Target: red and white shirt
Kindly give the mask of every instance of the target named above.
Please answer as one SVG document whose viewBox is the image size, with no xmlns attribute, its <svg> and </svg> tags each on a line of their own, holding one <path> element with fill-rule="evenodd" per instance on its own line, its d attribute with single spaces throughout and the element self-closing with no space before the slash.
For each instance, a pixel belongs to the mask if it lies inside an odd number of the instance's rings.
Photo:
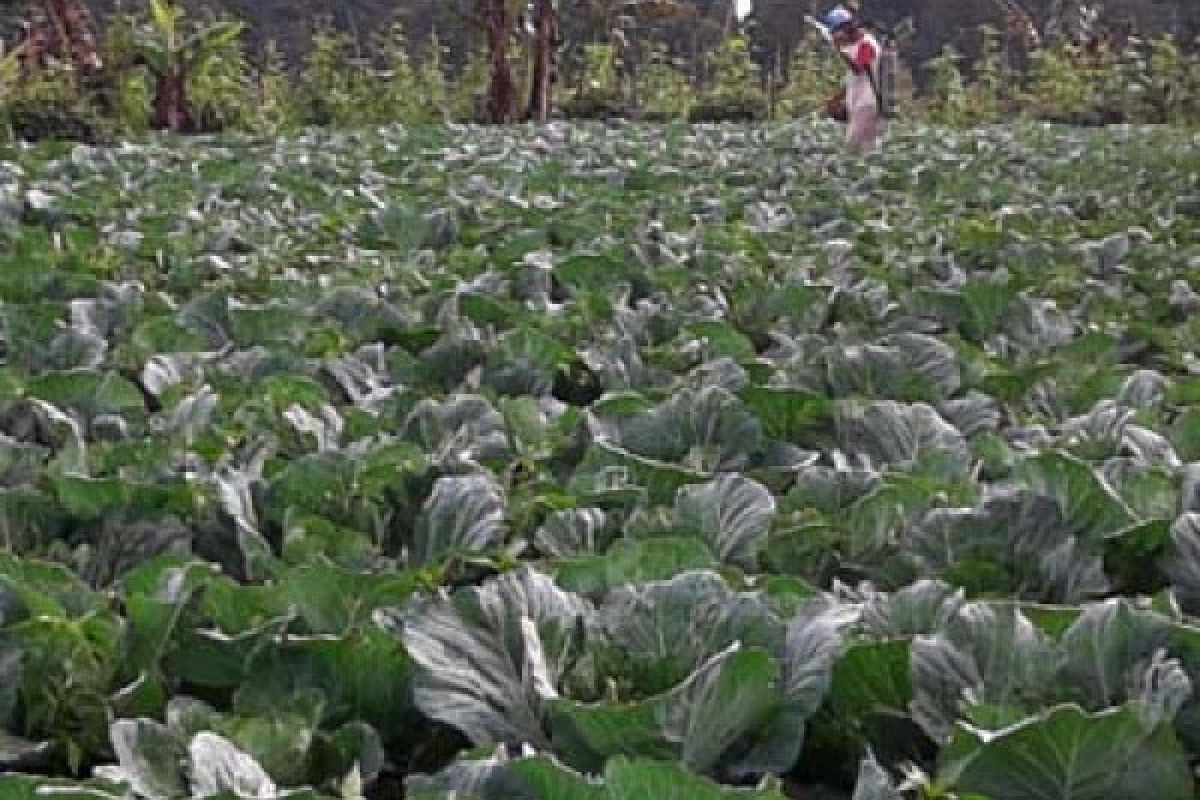
<svg viewBox="0 0 1200 800">
<path fill-rule="evenodd" d="M 848 71 L 846 89 L 846 107 L 849 112 L 871 110 L 877 110 L 877 101 L 872 84 L 872 76 L 878 78 L 879 57 L 881 50 L 878 40 L 868 32 L 864 32 L 856 41 L 840 48 L 842 53 L 853 63 L 865 71 L 858 73 Z M 869 74 L 864 70 L 871 70 Z"/>
</svg>

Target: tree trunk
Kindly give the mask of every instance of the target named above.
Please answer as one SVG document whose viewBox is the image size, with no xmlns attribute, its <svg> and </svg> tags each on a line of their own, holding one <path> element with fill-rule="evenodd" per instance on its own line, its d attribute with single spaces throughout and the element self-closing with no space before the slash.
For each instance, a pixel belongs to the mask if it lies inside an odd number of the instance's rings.
<svg viewBox="0 0 1200 800">
<path fill-rule="evenodd" d="M 78 72 L 85 75 L 98 71 L 102 66 L 95 37 L 92 31 L 92 19 L 88 8 L 79 0 L 52 0 L 47 4 L 52 10 L 59 33 L 63 55 L 68 57 Z"/>
<path fill-rule="evenodd" d="M 66 26 L 72 60 L 80 74 L 89 75 L 101 70 L 103 66 L 99 53 L 99 48 L 94 32 L 93 19 L 87 6 L 79 0 L 57 0 L 59 9 Z"/>
<path fill-rule="evenodd" d="M 540 122 L 546 122 L 549 118 L 552 105 L 553 88 L 557 80 L 558 75 L 557 52 L 560 42 L 558 12 L 554 0 L 535 0 L 534 11 L 534 59 L 531 91 L 527 117 Z"/>
<path fill-rule="evenodd" d="M 506 0 L 479 0 L 479 14 L 485 24 L 490 66 L 490 80 L 485 103 L 485 114 L 487 121 L 497 125 L 517 122 L 519 115 L 519 102 L 518 91 L 508 59 L 508 47 L 513 27 L 513 21 Z"/>
<path fill-rule="evenodd" d="M 26 71 L 43 67 L 48 56 L 71 64 L 77 74 L 86 76 L 96 73 L 103 67 L 94 35 L 91 15 L 87 7 L 79 0 L 41 0 L 30 8 L 24 39 L 21 44 L 21 57 Z"/>
<path fill-rule="evenodd" d="M 192 116 L 187 95 L 186 76 L 183 72 L 156 75 L 156 81 L 152 127 L 157 130 L 163 130 L 175 133 L 192 132 L 195 128 L 195 122 Z"/>
</svg>

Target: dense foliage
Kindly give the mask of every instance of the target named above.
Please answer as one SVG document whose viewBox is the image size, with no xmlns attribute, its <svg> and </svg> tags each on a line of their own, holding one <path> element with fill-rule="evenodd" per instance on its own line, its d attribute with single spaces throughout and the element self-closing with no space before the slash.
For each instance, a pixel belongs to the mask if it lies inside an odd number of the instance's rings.
<svg viewBox="0 0 1200 800">
<path fill-rule="evenodd" d="M 1163 129 L 897 129 L 879 159 L 846 161 L 836 126 L 657 127 L 574 126 L 311 132 L 273 140 L 163 138 L 110 148 L 43 146 L 9 151 L 0 182 L 0 760 L 3 797 L 171 798 L 212 794 L 394 797 L 403 779 L 412 798 L 574 798 L 895 797 L 1060 798 L 1190 799 L 1200 746 L 1200 631 L 1191 618 L 1200 608 L 1200 300 L 1190 286 L 1200 265 L 1200 152 L 1194 135 Z"/>
<path fill-rule="evenodd" d="M 193 14 L 216 13 L 237 15 L 247 23 L 251 49 L 256 51 L 273 39 L 290 59 L 300 61 L 309 47 L 313 20 L 325 16 L 340 30 L 358 33 L 365 42 L 375 31 L 389 27 L 394 15 L 401 16 L 413 37 L 412 55 L 417 57 L 433 34 L 451 50 L 451 64 L 456 70 L 480 44 L 479 28 L 464 23 L 463 11 L 472 8 L 473 0 L 451 0 L 435 4 L 410 0 L 180 0 Z M 846 0 L 861 7 L 868 17 L 889 25 L 908 16 L 920 22 L 911 46 L 913 64 L 920 65 L 936 55 L 943 45 L 950 42 L 973 58 L 980 24 L 1003 25 L 1005 2 L 998 0 Z M 1200 7 L 1190 0 L 1092 0 L 1085 5 L 1100 11 L 1099 25 L 1150 37 L 1169 32 L 1186 42 L 1200 34 Z M 751 46 L 765 72 L 778 60 L 786 65 L 806 32 L 802 15 L 834 4 L 818 0 L 754 0 L 750 23 Z M 656 25 L 652 35 L 675 55 L 691 59 L 710 50 L 726 31 L 730 3 L 711 0 L 694 0 L 695 17 Z M 562 0 L 564 34 L 571 52 L 575 43 L 605 40 L 624 5 L 617 0 Z M 1055 24 L 1080 4 L 1072 0 L 1017 0 L 1017 4 L 1027 9 L 1039 27 Z M 129 10 L 142 0 L 85 0 L 102 17 L 115 6 Z"/>
<path fill-rule="evenodd" d="M 716 26 L 708 9 L 666 0 L 603 9 L 561 4 L 562 35 L 549 47 L 509 8 L 511 34 L 484 38 L 477 16 L 460 9 L 452 29 L 425 30 L 427 21 L 407 8 L 369 31 L 317 19 L 302 51 L 287 52 L 231 15 L 186 14 L 179 0 L 144 0 L 102 17 L 99 53 L 105 68 L 82 79 L 54 59 L 34 70 L 20 70 L 17 51 L 0 62 L 0 137 L 27 140 L 56 137 L 97 143 L 153 130 L 292 133 L 308 125 L 361 126 L 394 123 L 513 121 L 525 117 L 527 98 L 541 110 L 576 119 L 625 117 L 645 121 L 734 121 L 804 117 L 823 112 L 828 97 L 843 78 L 843 64 L 811 29 L 780 40 L 778 10 L 767 3 L 740 24 L 728 15 Z M 1080 124 L 1137 122 L 1193 123 L 1200 118 L 1200 59 L 1184 25 L 1149 26 L 1147 36 L 1095 26 L 1076 37 L 1069 25 L 1047 26 L 1061 34 L 1035 45 L 1016 37 L 1003 21 L 984 15 L 977 24 L 941 38 L 940 52 L 927 54 L 927 28 L 944 17 L 919 15 L 917 30 L 890 14 L 872 17 L 900 36 L 899 102 L 904 116 L 958 127 L 1021 118 Z M 534 92 L 535 76 L 558 76 L 544 94 Z M 804 8 L 789 7 L 792 28 L 800 24 Z M 689 47 L 680 49 L 680 30 L 689 34 Z"/>
</svg>

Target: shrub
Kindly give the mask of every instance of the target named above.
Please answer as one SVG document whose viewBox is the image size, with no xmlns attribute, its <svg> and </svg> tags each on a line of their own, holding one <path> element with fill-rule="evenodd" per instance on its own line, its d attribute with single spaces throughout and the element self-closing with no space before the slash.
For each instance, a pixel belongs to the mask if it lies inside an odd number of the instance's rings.
<svg viewBox="0 0 1200 800">
<path fill-rule="evenodd" d="M 931 76 L 931 84 L 921 106 L 932 122 L 948 125 L 963 125 L 970 119 L 970 99 L 967 92 L 967 82 L 960 68 L 963 57 L 952 45 L 946 44 L 938 56 L 930 61 L 927 66 Z"/>
<path fill-rule="evenodd" d="M 982 43 L 979 57 L 975 65 L 973 80 L 966 89 L 965 108 L 970 121 L 977 123 L 994 122 L 1008 118 L 1015 111 L 1014 96 L 1014 85 L 1016 77 L 1004 54 L 1002 33 L 992 26 L 986 25 L 981 28 Z"/>
<path fill-rule="evenodd" d="M 748 41 L 743 36 L 734 36 L 729 38 L 709 56 L 708 63 L 712 77 L 712 86 L 701 93 L 688 117 L 694 121 L 744 121 L 762 119 L 767 115 L 767 100 L 761 85 L 760 67 L 751 59 Z"/>
<path fill-rule="evenodd" d="M 446 92 L 447 96 L 446 115 L 449 120 L 462 122 L 482 119 L 482 102 L 489 79 L 489 72 L 486 54 L 480 49 L 475 49 L 470 54 L 462 70 L 454 80 L 449 82 Z"/>
<path fill-rule="evenodd" d="M 100 43 L 104 62 L 108 67 L 108 75 L 102 90 L 103 96 L 101 101 L 117 132 L 124 134 L 139 134 L 149 129 L 151 115 L 152 90 L 145 70 L 132 68 L 137 59 L 139 38 L 142 34 L 142 22 L 136 14 L 118 11 L 109 18 Z"/>
<path fill-rule="evenodd" d="M 425 122 L 444 122 L 452 118 L 451 91 L 446 78 L 444 63 L 445 48 L 435 33 L 431 36 L 414 76 L 414 89 L 417 100 L 417 120 Z"/>
<path fill-rule="evenodd" d="M 301 100 L 293 85 L 293 80 L 283 55 L 274 41 L 269 41 L 264 48 L 261 65 L 257 70 L 255 83 L 256 111 L 252 126 L 257 133 L 276 133 L 293 129 L 302 123 L 302 113 L 299 107 Z"/>
<path fill-rule="evenodd" d="M 587 119 L 612 118 L 625 115 L 625 105 L 618 74 L 616 50 L 612 44 L 597 44 L 585 45 L 582 79 L 578 88 L 564 99 L 562 107 L 567 116 Z"/>
<path fill-rule="evenodd" d="M 652 45 L 646 62 L 639 67 L 635 84 L 640 116 L 645 119 L 656 120 L 685 119 L 695 101 L 693 89 L 685 70 L 686 66 L 673 60 L 662 45 Z"/>
<path fill-rule="evenodd" d="M 419 118 L 430 119 L 440 116 L 436 110 L 428 107 L 409 53 L 409 40 L 402 22 L 398 18 L 387 28 L 381 31 L 373 38 L 370 50 L 374 57 L 374 64 L 367 82 L 375 88 L 360 100 L 360 109 L 370 123 L 382 123 L 395 120 L 412 121 Z"/>
<path fill-rule="evenodd" d="M 838 89 L 843 82 L 842 67 L 832 49 L 814 32 L 808 31 L 793 53 L 788 66 L 787 79 L 780 91 L 777 102 L 779 112 L 786 116 L 806 116 L 823 112 L 827 98 Z"/>
<path fill-rule="evenodd" d="M 53 65 L 24 76 L 20 75 L 16 60 L 10 57 L 4 60 L 2 101 L 0 106 L 5 138 L 29 141 L 48 139 L 74 140 L 94 142 L 104 137 L 106 132 L 106 119 L 94 102 L 94 97 L 81 90 L 74 73 L 67 65 Z"/>
<path fill-rule="evenodd" d="M 347 34 L 335 30 L 329 20 L 322 20 L 315 32 L 300 75 L 299 106 L 302 121 L 307 124 L 324 125 L 359 125 L 366 121 L 368 113 L 364 106 L 370 104 L 374 89 L 366 64 L 354 56 L 353 40 Z"/>
<path fill-rule="evenodd" d="M 202 45 L 210 49 L 190 78 L 189 92 L 199 129 L 208 131 L 232 129 L 253 129 L 256 115 L 253 87 L 254 77 L 244 51 L 240 36 L 227 37 L 215 36 Z M 230 30 L 241 25 L 228 16 L 212 16 L 201 25 L 202 30 Z"/>
</svg>

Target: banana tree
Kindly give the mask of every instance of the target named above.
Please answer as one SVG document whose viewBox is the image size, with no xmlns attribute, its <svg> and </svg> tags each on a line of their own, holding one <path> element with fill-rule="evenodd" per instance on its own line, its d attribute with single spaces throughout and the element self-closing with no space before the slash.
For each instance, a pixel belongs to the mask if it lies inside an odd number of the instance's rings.
<svg viewBox="0 0 1200 800">
<path fill-rule="evenodd" d="M 562 23 L 564 0 L 474 0 L 474 16 L 468 18 L 480 26 L 485 33 L 489 55 L 490 79 L 483 110 L 487 121 L 497 124 L 514 123 L 522 118 L 520 91 L 512 72 L 510 54 L 514 32 L 521 26 L 524 30 L 524 40 L 530 48 L 532 61 L 528 100 L 523 112 L 524 119 L 544 121 L 550 117 L 553 101 L 553 90 L 558 78 L 559 51 L 563 44 Z M 684 20 L 694 16 L 696 10 L 692 0 L 593 0 L 571 3 L 568 18 L 591 16 L 591 27 L 612 22 L 619 18 L 651 21 Z"/>
<path fill-rule="evenodd" d="M 151 24 L 147 35 L 137 43 L 138 63 L 152 74 L 155 83 L 153 103 L 152 125 L 155 129 L 176 132 L 196 131 L 196 120 L 189 97 L 189 81 L 214 63 L 241 34 L 244 24 L 234 21 L 223 21 L 188 31 L 183 30 L 184 9 L 169 0 L 150 0 Z"/>
</svg>

